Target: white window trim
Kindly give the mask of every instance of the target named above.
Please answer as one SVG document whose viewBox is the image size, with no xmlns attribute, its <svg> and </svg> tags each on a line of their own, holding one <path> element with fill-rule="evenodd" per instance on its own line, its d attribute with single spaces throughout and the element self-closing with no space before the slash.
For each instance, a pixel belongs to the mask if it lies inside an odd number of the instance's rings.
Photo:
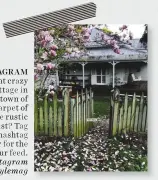
<svg viewBox="0 0 158 180">
<path fill-rule="evenodd" d="M 106 81 L 106 68 L 105 70 L 105 74 L 103 75 L 102 71 L 103 71 L 101 67 L 101 75 L 99 75 L 97 74 L 97 70 L 95 69 L 96 83 L 98 85 L 106 85 L 107 84 Z M 101 78 L 101 83 L 98 83 L 97 80 L 97 76 L 100 76 Z M 102 82 L 103 78 L 104 75 L 105 77 L 105 83 Z"/>
</svg>

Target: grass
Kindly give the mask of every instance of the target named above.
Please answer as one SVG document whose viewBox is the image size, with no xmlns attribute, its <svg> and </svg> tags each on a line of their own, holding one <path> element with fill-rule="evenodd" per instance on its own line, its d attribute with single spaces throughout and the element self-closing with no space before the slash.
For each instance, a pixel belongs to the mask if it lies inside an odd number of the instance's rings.
<svg viewBox="0 0 158 180">
<path fill-rule="evenodd" d="M 94 115 L 95 113 L 94 117 L 98 117 L 106 115 L 109 115 L 110 109 L 110 98 L 108 97 L 94 97 Z"/>
</svg>

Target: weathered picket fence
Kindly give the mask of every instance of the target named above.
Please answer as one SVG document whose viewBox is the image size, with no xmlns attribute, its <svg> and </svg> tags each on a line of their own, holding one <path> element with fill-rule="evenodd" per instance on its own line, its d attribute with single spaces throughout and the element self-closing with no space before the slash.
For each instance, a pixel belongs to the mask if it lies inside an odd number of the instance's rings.
<svg viewBox="0 0 158 180">
<path fill-rule="evenodd" d="M 46 94 L 44 98 L 42 101 L 39 101 L 35 91 L 35 115 L 34 119 L 35 119 L 34 124 L 35 136 L 45 135 L 52 136 L 69 136 L 80 137 L 89 131 L 93 124 L 92 122 L 88 121 L 88 118 L 91 118 L 93 115 L 93 93 L 91 89 L 89 90 L 85 89 L 85 91 L 82 90 L 80 94 L 77 92 L 75 96 L 70 96 L 69 90 L 67 89 L 66 88 L 63 94 L 63 99 L 58 100 L 56 92 L 55 94 L 54 94 L 52 103 Z"/>
<path fill-rule="evenodd" d="M 120 94 L 119 90 L 115 90 L 111 98 L 111 114 L 109 128 L 109 135 L 114 135 L 122 133 L 133 132 L 146 132 L 147 130 L 147 96 L 144 96 L 143 92 L 141 96 L 136 95 L 136 93 L 132 94 L 134 95 L 124 94 Z"/>
</svg>

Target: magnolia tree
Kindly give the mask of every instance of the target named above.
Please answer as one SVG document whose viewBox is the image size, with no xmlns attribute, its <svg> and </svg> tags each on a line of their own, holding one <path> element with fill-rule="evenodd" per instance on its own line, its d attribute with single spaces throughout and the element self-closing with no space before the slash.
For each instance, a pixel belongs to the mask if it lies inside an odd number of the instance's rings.
<svg viewBox="0 0 158 180">
<path fill-rule="evenodd" d="M 133 37 L 133 36 L 132 32 L 128 30 L 128 26 L 127 25 L 123 25 L 123 26 L 119 28 L 119 33 L 112 33 L 105 24 L 103 28 L 100 28 L 100 26 L 92 25 L 75 25 L 69 24 L 71 25 L 64 25 L 47 29 L 36 31 L 34 36 L 35 40 L 35 66 L 36 70 L 35 77 L 35 82 L 38 78 L 38 75 L 42 73 L 43 72 L 45 72 L 44 80 L 42 82 L 41 88 L 43 87 L 44 83 L 47 78 L 49 74 L 55 71 L 62 71 L 61 65 L 67 61 L 60 60 L 65 58 L 66 57 L 71 57 L 71 55 L 76 56 L 74 57 L 80 58 L 83 56 L 89 56 L 87 49 L 85 47 L 85 43 L 92 41 L 96 42 L 96 43 L 109 46 L 114 52 L 118 54 L 122 54 L 120 48 L 120 43 L 122 43 L 130 45 L 130 41 Z M 99 28 L 101 31 L 101 33 L 98 33 L 94 39 L 91 39 L 91 33 L 93 28 Z"/>
</svg>

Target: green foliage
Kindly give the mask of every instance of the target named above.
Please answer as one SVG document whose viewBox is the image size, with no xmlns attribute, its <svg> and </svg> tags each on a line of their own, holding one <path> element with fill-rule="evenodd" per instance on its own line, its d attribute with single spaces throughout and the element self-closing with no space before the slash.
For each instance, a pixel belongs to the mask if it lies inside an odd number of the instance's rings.
<svg viewBox="0 0 158 180">
<path fill-rule="evenodd" d="M 102 29 L 104 33 L 108 34 L 112 34 L 113 32 L 107 28 L 104 28 Z"/>
</svg>

